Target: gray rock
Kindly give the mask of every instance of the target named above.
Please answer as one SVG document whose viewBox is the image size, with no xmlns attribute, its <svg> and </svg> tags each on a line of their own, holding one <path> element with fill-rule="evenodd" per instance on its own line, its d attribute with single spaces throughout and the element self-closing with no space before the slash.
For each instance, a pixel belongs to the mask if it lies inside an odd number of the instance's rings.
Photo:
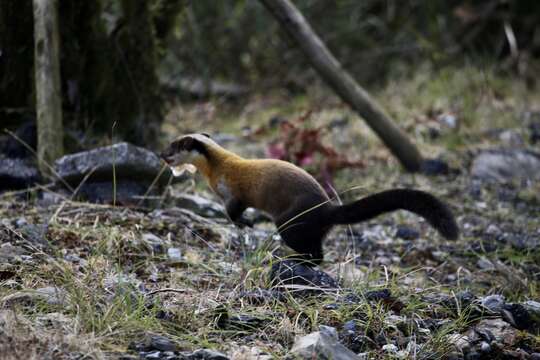
<svg viewBox="0 0 540 360">
<path fill-rule="evenodd" d="M 481 152 L 473 161 L 471 169 L 471 176 L 485 180 L 504 182 L 511 179 L 532 179 L 536 180 L 540 179 L 540 154 L 531 151 L 520 149 L 515 150 L 511 149 L 506 150 L 500 149 Z"/>
<path fill-rule="evenodd" d="M 0 262 L 13 264 L 14 263 L 21 260 L 24 255 L 28 254 L 28 251 L 23 248 L 19 246 L 15 246 L 10 243 L 5 243 L 0 246 Z"/>
<path fill-rule="evenodd" d="M 512 130 L 508 129 L 510 130 L 505 130 L 500 133 L 499 135 L 499 139 L 504 145 L 511 146 L 519 146 L 523 145 L 524 141 L 522 136 L 517 132 L 514 130 Z"/>
<path fill-rule="evenodd" d="M 336 328 L 329 326 L 324 325 L 320 325 L 319 327 L 319 331 L 324 334 L 329 336 L 335 339 L 338 339 L 338 334 Z"/>
<path fill-rule="evenodd" d="M 517 303 L 510 303 L 504 305 L 501 313 L 504 320 L 516 328 L 522 330 L 530 329 L 534 328 L 535 324 L 528 309 L 524 305 Z"/>
<path fill-rule="evenodd" d="M 182 254 L 180 249 L 178 248 L 173 248 L 175 247 L 167 249 L 167 253 L 168 257 L 171 262 L 178 262 L 182 261 Z"/>
<path fill-rule="evenodd" d="M 92 172 L 92 179 L 111 181 L 113 168 L 114 167 L 117 178 L 124 178 L 153 181 L 164 165 L 155 153 L 140 147 L 124 142 L 83 152 L 67 155 L 55 161 L 55 168 L 59 176 L 63 179 L 69 182 L 77 182 L 83 179 L 88 173 Z M 166 181 L 168 177 L 162 176 L 162 180 Z"/>
<path fill-rule="evenodd" d="M 195 351 L 191 354 L 187 356 L 187 359 L 192 360 L 229 360 L 229 358 L 225 355 L 219 352 L 213 350 L 205 349 L 200 349 Z"/>
<path fill-rule="evenodd" d="M 341 360 L 358 360 L 359 358 L 355 353 L 348 349 L 338 341 L 335 337 L 328 334 L 327 331 L 318 331 L 299 338 L 295 342 L 291 350 L 291 355 L 304 359 Z"/>
<path fill-rule="evenodd" d="M 17 158 L 18 159 L 5 158 L 0 153 L 0 191 L 7 190 L 12 190 L 23 189 L 33 185 L 41 180 L 38 170 L 32 162 L 28 160 Z"/>
<path fill-rule="evenodd" d="M 483 353 L 490 353 L 492 349 L 491 348 L 490 344 L 484 341 L 483 340 L 480 344 L 480 351 Z"/>
<path fill-rule="evenodd" d="M 74 187 L 79 186 L 82 181 L 85 181 L 79 190 L 79 195 L 91 202 L 110 202 L 114 200 L 123 204 L 134 204 L 147 192 L 151 184 L 155 182 L 156 189 L 165 184 L 172 175 L 170 169 L 165 168 L 161 174 L 164 165 L 156 154 L 143 148 L 126 143 L 117 144 L 88 151 L 67 155 L 55 161 L 55 169 L 62 180 L 69 183 Z M 113 188 L 113 178 L 116 179 L 116 188 Z"/>
<path fill-rule="evenodd" d="M 480 257 L 482 258 L 479 258 L 476 264 L 478 268 L 479 268 L 486 271 L 492 271 L 496 269 L 494 264 L 488 259 L 484 257 Z"/>
<path fill-rule="evenodd" d="M 161 358 L 161 352 L 159 351 L 153 351 L 149 353 L 145 353 L 143 358 L 146 360 L 162 359 Z"/>
<path fill-rule="evenodd" d="M 174 197 L 174 201 L 175 205 L 181 208 L 189 210 L 199 215 L 206 217 L 215 217 L 226 218 L 225 211 L 224 207 L 218 203 L 197 195 L 189 194 L 181 194 Z"/>
<path fill-rule="evenodd" d="M 448 113 L 443 113 L 437 117 L 437 121 L 439 122 L 443 125 L 451 129 L 453 129 L 457 128 L 459 124 L 459 120 L 458 119 L 454 114 Z"/>
<path fill-rule="evenodd" d="M 43 301 L 50 305 L 60 305 L 64 306 L 67 305 L 67 295 L 64 290 L 56 287 L 42 287 L 44 288 L 22 290 L 6 296 L 2 298 L 1 303 L 5 306 L 12 306 L 17 304 L 21 304 L 31 306 L 35 305 L 38 302 Z"/>
<path fill-rule="evenodd" d="M 272 284 L 278 287 L 290 289 L 293 294 L 302 295 L 318 293 L 329 291 L 336 291 L 339 287 L 338 282 L 325 272 L 313 268 L 303 263 L 291 260 L 283 260 L 273 265 L 271 270 L 270 277 Z"/>
<path fill-rule="evenodd" d="M 397 346 L 393 344 L 386 344 L 382 346 L 382 349 L 385 353 L 390 354 L 396 354 L 398 351 L 399 350 Z"/>
<path fill-rule="evenodd" d="M 530 316 L 531 320 L 535 322 L 539 327 L 540 325 L 540 302 L 534 301 L 527 301 L 523 303 L 524 308 L 526 309 Z"/>
<path fill-rule="evenodd" d="M 512 346 L 517 340 L 517 330 L 513 328 L 510 324 L 501 319 L 497 318 L 498 319 L 483 319 L 472 329 L 466 333 L 467 337 L 473 341 L 477 339 L 506 345 L 507 346 Z"/>
<path fill-rule="evenodd" d="M 176 351 L 177 349 L 177 345 L 171 340 L 163 336 L 162 336 L 155 335 L 150 338 L 150 347 L 156 350 L 167 352 L 170 351 Z"/>
<path fill-rule="evenodd" d="M 162 253 L 165 251 L 165 247 L 168 243 L 169 242 L 151 233 L 143 233 L 141 237 L 141 239 L 144 244 L 147 248 L 151 248 L 155 253 Z"/>
<path fill-rule="evenodd" d="M 481 305 L 487 309 L 495 313 L 500 313 L 502 310 L 505 304 L 505 300 L 504 296 L 496 294 L 495 295 L 491 295 L 487 296 L 482 299 L 481 300 Z"/>
<path fill-rule="evenodd" d="M 130 204 L 136 205 L 140 200 L 143 195 L 145 195 L 151 183 L 135 181 L 117 178 L 115 188 L 112 181 L 95 181 L 86 182 L 79 188 L 78 197 L 90 202 L 101 203 L 113 203 L 113 199 L 116 204 L 121 204 L 125 205 Z M 155 195 L 154 191 L 149 195 Z"/>
</svg>

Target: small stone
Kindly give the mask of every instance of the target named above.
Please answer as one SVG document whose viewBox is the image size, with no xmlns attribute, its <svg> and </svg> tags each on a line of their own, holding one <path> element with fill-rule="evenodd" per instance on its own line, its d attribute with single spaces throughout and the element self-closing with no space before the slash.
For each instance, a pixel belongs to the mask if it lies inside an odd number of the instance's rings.
<svg viewBox="0 0 540 360">
<path fill-rule="evenodd" d="M 350 320 L 343 324 L 343 330 L 347 331 L 348 332 L 353 334 L 355 333 L 357 328 L 356 323 L 354 320 Z"/>
<path fill-rule="evenodd" d="M 163 239 L 151 233 L 143 233 L 141 237 L 143 242 L 153 249 L 154 252 L 160 253 L 164 251 L 163 246 L 165 242 Z"/>
<path fill-rule="evenodd" d="M 268 321 L 264 318 L 245 314 L 241 314 L 239 315 L 234 315 L 230 316 L 226 315 L 218 325 L 223 328 L 241 330 L 253 331 L 254 329 L 261 328 Z"/>
<path fill-rule="evenodd" d="M 484 257 L 482 257 L 476 262 L 477 267 L 483 270 L 488 270 L 490 271 L 495 270 L 495 266 L 494 265 L 491 261 Z"/>
<path fill-rule="evenodd" d="M 167 254 L 169 258 L 172 262 L 180 262 L 182 259 L 182 254 L 180 249 L 178 248 L 170 248 L 167 250 Z"/>
<path fill-rule="evenodd" d="M 177 345 L 171 340 L 163 336 L 159 336 L 155 335 L 157 336 L 152 336 L 150 340 L 150 345 L 153 349 L 161 351 L 176 351 L 177 349 Z"/>
<path fill-rule="evenodd" d="M 179 207 L 192 211 L 197 214 L 201 216 L 213 218 L 226 218 L 225 211 L 224 207 L 220 204 L 211 200 L 198 195 L 181 193 L 174 196 L 174 204 Z"/>
<path fill-rule="evenodd" d="M 458 119 L 455 114 L 449 113 L 443 113 L 437 116 L 437 121 L 441 123 L 443 125 L 451 129 L 453 129 L 457 128 L 458 124 L 459 124 Z"/>
<path fill-rule="evenodd" d="M 162 353 L 162 359 L 165 360 L 180 360 L 182 359 L 173 352 L 169 351 L 166 351 Z"/>
<path fill-rule="evenodd" d="M 294 294 L 305 294 L 318 293 L 330 290 L 335 290 L 339 288 L 337 281 L 327 274 L 303 263 L 291 260 L 284 260 L 273 265 L 271 270 L 270 277 L 272 283 L 276 286 L 280 287 L 291 288 Z M 298 290 L 293 287 L 298 285 Z"/>
<path fill-rule="evenodd" d="M 535 322 L 537 326 L 540 326 L 540 302 L 534 301 L 527 301 L 523 303 L 524 308 L 526 309 L 530 316 L 531 320 Z"/>
<path fill-rule="evenodd" d="M 190 360 L 229 360 L 229 358 L 225 355 L 219 352 L 213 350 L 205 349 L 200 349 L 195 351 L 191 354 L 186 357 Z"/>
<path fill-rule="evenodd" d="M 159 351 L 152 351 L 154 352 L 146 353 L 145 352 L 144 359 L 147 360 L 161 359 L 161 352 Z"/>
<path fill-rule="evenodd" d="M 447 163 L 442 160 L 438 159 L 427 159 L 422 162 L 421 167 L 421 172 L 426 175 L 432 176 L 439 175 L 447 175 L 450 173 L 450 169 Z"/>
<path fill-rule="evenodd" d="M 0 262 L 13 264 L 19 260 L 21 260 L 21 256 L 27 254 L 27 250 L 19 246 L 15 246 L 10 243 L 3 243 L 0 247 Z"/>
<path fill-rule="evenodd" d="M 484 341 L 482 341 L 480 345 L 480 351 L 483 353 L 489 353 L 491 352 L 491 348 L 490 344 Z"/>
<path fill-rule="evenodd" d="M 318 331 L 299 338 L 295 342 L 291 350 L 291 354 L 302 359 L 328 359 L 351 360 L 359 360 L 355 353 L 348 349 L 335 338 L 326 334 L 325 332 Z"/>
<path fill-rule="evenodd" d="M 514 130 L 508 130 L 502 131 L 499 135 L 499 139 L 504 145 L 511 146 L 519 146 L 523 145 L 524 142 L 522 136 Z"/>
<path fill-rule="evenodd" d="M 6 296 L 2 298 L 1 302 L 6 306 L 11 306 L 16 304 L 35 305 L 39 301 L 44 301 L 51 305 L 67 305 L 67 295 L 64 290 L 56 287 L 43 287 L 43 288 L 23 290 Z"/>
<path fill-rule="evenodd" d="M 404 226 L 399 226 L 398 228 L 395 236 L 402 239 L 407 240 L 415 240 L 419 238 L 420 234 L 417 230 L 410 227 Z"/>
<path fill-rule="evenodd" d="M 387 288 L 383 288 L 385 289 L 367 291 L 364 295 L 367 300 L 374 301 L 388 300 L 392 298 L 392 296 L 391 291 Z"/>
<path fill-rule="evenodd" d="M 502 233 L 501 229 L 496 225 L 494 224 L 490 224 L 485 231 L 485 232 L 487 235 L 496 236 L 494 237 L 501 235 Z"/>
<path fill-rule="evenodd" d="M 240 348 L 234 349 L 230 355 L 231 359 L 246 360 L 272 360 L 274 357 L 270 355 L 261 349 L 255 346 L 250 347 L 246 346 L 241 346 Z"/>
<path fill-rule="evenodd" d="M 399 350 L 397 346 L 393 344 L 385 344 L 387 345 L 383 345 L 382 348 L 383 351 L 389 354 L 396 354 L 398 351 Z"/>
<path fill-rule="evenodd" d="M 336 328 L 329 326 L 324 325 L 320 325 L 319 327 L 319 331 L 324 334 L 333 338 L 336 339 L 338 338 L 338 334 Z"/>
<path fill-rule="evenodd" d="M 540 353 L 531 353 L 531 360 L 540 360 Z"/>
<path fill-rule="evenodd" d="M 491 295 L 487 296 L 482 299 L 481 300 L 481 305 L 491 311 L 495 313 L 500 313 L 502 310 L 505 304 L 505 300 L 504 296 L 496 294 L 495 295 Z"/>
<path fill-rule="evenodd" d="M 494 319 L 484 319 L 477 323 L 475 327 L 466 332 L 466 337 L 472 340 L 482 340 L 491 344 L 494 342 L 509 347 L 514 345 L 517 340 L 518 332 L 506 322 L 499 318 Z"/>
</svg>

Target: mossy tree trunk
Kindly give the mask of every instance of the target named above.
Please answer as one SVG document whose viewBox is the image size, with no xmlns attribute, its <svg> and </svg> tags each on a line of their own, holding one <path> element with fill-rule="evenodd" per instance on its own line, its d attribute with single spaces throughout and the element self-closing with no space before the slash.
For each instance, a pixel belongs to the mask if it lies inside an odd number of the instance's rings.
<svg viewBox="0 0 540 360">
<path fill-rule="evenodd" d="M 60 39 L 58 19 L 58 0 L 33 0 L 34 35 L 35 49 L 34 54 L 36 90 L 37 136 L 38 134 L 37 144 L 38 164 L 42 175 L 52 175 L 50 170 L 54 160 L 63 155 L 63 138 L 61 89 L 60 84 Z"/>
<path fill-rule="evenodd" d="M 64 111 L 64 125 L 84 134 L 110 135 L 114 122 L 116 136 L 139 145 L 154 146 L 163 116 L 163 106 L 156 70 L 161 54 L 160 49 L 175 23 L 175 19 L 184 6 L 185 0 L 120 1 L 93 0 L 89 1 L 59 1 L 60 41 L 62 48 L 60 61 L 62 80 L 62 103 Z M 27 108 L 34 110 L 33 100 L 35 92 L 32 82 L 33 46 L 32 0 L 1 0 L 0 5 L 0 47 L 5 55 L 0 57 L 0 121 L 7 108 Z M 105 12 L 115 19 L 112 30 L 104 20 Z"/>
</svg>

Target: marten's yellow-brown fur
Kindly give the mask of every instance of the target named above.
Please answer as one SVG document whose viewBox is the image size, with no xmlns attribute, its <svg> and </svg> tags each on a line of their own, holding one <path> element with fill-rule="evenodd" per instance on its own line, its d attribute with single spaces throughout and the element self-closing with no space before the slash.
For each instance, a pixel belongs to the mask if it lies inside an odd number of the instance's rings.
<svg viewBox="0 0 540 360">
<path fill-rule="evenodd" d="M 325 236 L 333 225 L 355 223 L 369 219 L 384 213 L 400 209 L 411 211 L 423 217 L 447 238 L 454 239 L 458 237 L 458 229 L 450 210 L 441 202 L 430 194 L 418 190 L 402 189 L 394 189 L 375 194 L 346 205 L 336 205 L 332 203 L 324 190 L 312 176 L 300 168 L 285 161 L 270 159 L 245 159 L 221 147 L 205 134 L 189 134 L 177 138 L 160 156 L 173 168 L 189 164 L 194 165 L 206 179 L 211 187 L 224 201 L 227 213 L 233 222 L 242 223 L 242 213 L 248 207 L 257 208 L 269 214 L 277 226 L 280 234 L 287 245 L 296 251 L 304 258 L 317 263 L 323 259 L 322 242 Z"/>
</svg>

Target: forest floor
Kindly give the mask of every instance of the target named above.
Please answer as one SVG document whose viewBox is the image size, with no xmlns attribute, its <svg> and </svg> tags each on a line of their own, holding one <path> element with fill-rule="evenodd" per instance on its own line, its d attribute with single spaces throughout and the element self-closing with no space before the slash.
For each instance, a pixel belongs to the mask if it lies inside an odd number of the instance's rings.
<svg viewBox="0 0 540 360">
<path fill-rule="evenodd" d="M 169 137 L 192 131 L 212 133 L 233 150 L 246 156 L 263 156 L 280 134 L 274 123 L 299 118 L 311 111 L 303 127 L 323 126 L 321 141 L 338 153 L 362 162 L 362 166 L 337 171 L 333 185 L 343 202 L 392 187 L 413 187 L 431 192 L 450 204 L 462 231 L 459 241 L 445 241 L 420 218 L 400 211 L 361 224 L 335 228 L 325 243 L 325 260 L 320 268 L 338 281 L 341 289 L 297 297 L 293 291 L 273 297 L 269 277 L 270 267 L 288 254 L 276 239 L 272 223 L 258 223 L 252 228 L 238 229 L 223 219 L 201 217 L 174 207 L 176 194 L 189 191 L 216 201 L 199 177 L 167 190 L 160 209 L 114 207 L 67 200 L 47 205 L 34 193 L 0 195 L 0 304 L 0 351 L 4 359 L 43 358 L 65 359 L 102 358 L 179 358 L 198 349 L 214 349 L 234 359 L 285 358 L 297 338 L 319 330 L 320 324 L 336 328 L 341 344 L 367 358 L 495 358 L 538 359 L 540 351 L 540 310 L 533 312 L 540 295 L 540 182 L 509 178 L 506 182 L 490 182 L 472 178 L 470 169 L 475 157 L 485 149 L 534 149 L 534 127 L 528 127 L 540 111 L 540 95 L 518 79 L 471 67 L 462 69 L 421 69 L 409 76 L 401 76 L 373 93 L 418 145 L 424 155 L 445 161 L 452 169 L 446 174 L 431 176 L 405 173 L 387 150 L 349 108 L 323 90 L 313 89 L 308 94 L 292 96 L 280 93 L 253 96 L 249 101 L 234 105 L 218 100 L 173 107 L 163 128 Z M 319 154 L 307 165 L 317 174 Z M 218 359 L 217 353 L 182 357 Z"/>
</svg>

